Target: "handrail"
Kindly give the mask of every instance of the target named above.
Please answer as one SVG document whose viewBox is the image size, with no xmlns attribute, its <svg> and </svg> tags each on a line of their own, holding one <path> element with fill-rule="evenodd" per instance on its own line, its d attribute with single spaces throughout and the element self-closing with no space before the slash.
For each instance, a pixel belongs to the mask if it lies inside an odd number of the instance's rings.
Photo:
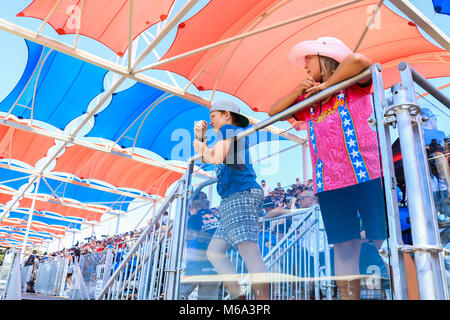
<svg viewBox="0 0 450 320">
<path fill-rule="evenodd" d="M 279 215 L 274 217 L 266 218 L 261 218 L 260 217 L 259 222 L 267 222 L 283 218 L 288 218 L 301 214 L 308 214 L 312 213 L 312 212 L 315 207 L 316 206 L 312 206 L 312 207 L 300 209 L 291 210 L 291 212 L 286 214 Z"/>
<path fill-rule="evenodd" d="M 217 182 L 217 178 L 212 178 L 199 184 L 193 192 L 191 198 L 192 199 L 206 186 L 211 185 Z"/>
<path fill-rule="evenodd" d="M 300 102 L 295 104 L 283 111 L 258 123 L 244 131 L 240 132 L 235 135 L 236 140 L 239 140 L 256 132 L 299 111 L 304 109 L 311 105 L 320 101 L 324 99 L 328 96 L 348 87 L 372 75 L 371 67 L 367 67 L 369 68 L 364 69 L 361 73 L 332 86 Z M 198 154 L 188 159 L 188 163 L 192 163 L 197 160 L 201 159 L 201 155 Z"/>
<path fill-rule="evenodd" d="M 415 70 L 407 63 L 405 62 L 401 62 L 398 67 L 399 71 L 403 71 L 407 68 L 409 68 L 410 69 L 413 80 L 421 87 L 429 93 L 440 102 L 445 106 L 450 109 L 450 99 L 434 86 L 425 78 Z"/>
<path fill-rule="evenodd" d="M 179 190 L 181 184 L 179 179 L 177 184 L 170 194 L 165 200 L 156 213 L 155 217 L 149 225 L 145 228 L 140 236 L 134 245 L 128 253 L 128 254 L 124 259 L 119 266 L 111 276 L 105 286 L 102 290 L 97 299 L 97 300 L 101 300 L 110 286 L 112 285 L 116 278 L 125 267 L 130 260 L 138 249 L 140 245 L 144 242 L 145 238 L 150 231 L 153 227 L 155 223 L 156 223 L 175 197 Z"/>
<path fill-rule="evenodd" d="M 283 237 L 283 240 L 282 240 L 275 245 L 266 255 L 263 259 L 265 263 L 286 241 L 287 241 L 292 234 L 296 232 L 297 228 L 306 223 L 307 220 L 311 217 L 313 213 L 316 209 L 316 207 L 312 207 L 303 220 L 298 223 L 295 227 L 290 229 L 287 234 Z M 311 228 L 315 223 L 319 221 L 317 220 L 318 221 L 313 221 L 311 224 Z M 304 235 L 302 234 L 297 238 L 302 238 L 300 237 Z M 280 216 L 276 217 L 274 218 L 280 218 Z M 272 264 L 275 262 L 277 261 L 273 261 Z M 304 231 L 307 232 L 308 230 Z"/>
</svg>

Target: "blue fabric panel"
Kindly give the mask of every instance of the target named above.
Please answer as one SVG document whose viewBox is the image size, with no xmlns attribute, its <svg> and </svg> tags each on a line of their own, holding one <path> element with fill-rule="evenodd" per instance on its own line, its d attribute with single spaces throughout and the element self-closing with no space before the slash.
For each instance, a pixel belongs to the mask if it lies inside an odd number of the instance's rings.
<svg viewBox="0 0 450 320">
<path fill-rule="evenodd" d="M 436 12 L 438 13 L 450 15 L 450 1 L 446 0 L 433 0 L 433 4 L 435 11 Z"/>
<path fill-rule="evenodd" d="M 50 213 L 45 213 L 47 217 L 45 217 L 34 215 L 32 221 L 38 221 L 50 226 L 62 226 L 74 229 L 81 230 L 81 223 L 77 223 L 77 221 L 82 221 L 82 219 L 76 218 L 69 218 L 74 222 L 68 221 L 64 221 L 57 219 L 51 218 L 51 216 L 59 217 L 60 219 L 65 217 L 58 215 L 54 215 Z M 21 212 L 15 211 L 10 211 L 8 218 L 13 219 L 20 219 L 26 221 L 28 221 L 29 214 Z"/>
<path fill-rule="evenodd" d="M 39 62 L 41 54 L 44 50 L 44 47 L 40 45 L 26 40 L 26 44 L 28 48 L 28 54 L 27 63 L 24 71 L 19 81 L 15 87 L 11 92 L 0 104 L 0 111 L 8 112 L 26 86 L 34 71 Z M 23 95 L 26 96 L 25 92 Z"/>
<path fill-rule="evenodd" d="M 104 91 L 103 82 L 107 70 L 98 67 L 61 53 L 37 47 L 34 43 L 26 41 L 29 51 L 28 62 L 25 71 L 14 90 L 0 104 L 0 111 L 8 111 L 23 91 L 35 68 L 37 68 L 32 80 L 17 103 L 31 108 L 33 104 L 33 94 L 36 89 L 34 104 L 33 118 L 50 124 L 63 130 L 70 121 L 84 113 L 92 99 Z M 27 119 L 31 119 L 31 109 L 17 105 L 12 112 L 16 116 Z M 43 66 L 39 59 L 44 49 L 44 53 L 41 61 L 45 59 Z"/>
<path fill-rule="evenodd" d="M 16 179 L 24 177 L 29 177 L 30 175 L 28 174 L 12 170 L 4 169 L 5 168 L 0 168 L 0 182 Z M 20 180 L 10 182 L 2 183 L 1 184 L 16 189 L 14 190 L 18 190 L 20 187 L 28 182 L 28 178 L 25 178 Z"/>
<path fill-rule="evenodd" d="M 39 238 L 46 239 L 53 239 L 53 238 L 50 233 L 44 232 L 38 232 L 31 230 L 29 232 L 29 237 Z M 26 233 L 26 228 L 14 228 L 14 233 L 17 234 L 21 235 L 25 237 Z"/>
<path fill-rule="evenodd" d="M 114 210 L 120 210 L 127 211 L 129 202 L 133 200 L 134 198 L 123 196 L 86 187 L 76 185 L 47 178 L 42 180 L 39 187 L 38 193 L 48 194 L 55 197 L 54 192 L 59 197 L 63 197 L 73 199 L 85 203 L 95 202 L 101 205 L 107 206 Z"/>
<path fill-rule="evenodd" d="M 208 109 L 200 105 L 175 96 L 170 97 L 157 104 L 154 108 L 147 109 L 155 100 L 164 98 L 168 95 L 162 91 L 141 83 L 137 83 L 130 88 L 114 95 L 110 104 L 106 109 L 97 115 L 94 127 L 86 136 L 93 137 L 101 137 L 115 142 L 120 138 L 117 144 L 127 149 L 133 146 L 134 141 L 128 138 L 134 139 L 139 131 L 135 146 L 141 148 L 152 151 L 167 160 L 176 160 L 185 161 L 195 154 L 191 144 L 194 137 L 193 127 L 196 121 L 210 118 Z M 274 139 L 274 135 L 259 132 L 249 137 L 250 145 Z M 214 139 L 210 136 L 210 143 L 214 143 Z M 126 129 L 129 130 L 121 137 Z M 133 123 L 140 116 L 139 120 Z M 278 138 L 284 140 L 286 138 Z"/>
</svg>

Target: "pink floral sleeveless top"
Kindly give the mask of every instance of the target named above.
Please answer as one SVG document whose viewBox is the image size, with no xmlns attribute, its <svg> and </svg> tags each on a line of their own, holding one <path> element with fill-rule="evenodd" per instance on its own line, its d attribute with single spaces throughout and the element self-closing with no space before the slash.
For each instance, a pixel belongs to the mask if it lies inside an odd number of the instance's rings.
<svg viewBox="0 0 450 320">
<path fill-rule="evenodd" d="M 378 149 L 378 141 L 375 129 L 370 127 L 367 121 L 373 113 L 370 97 L 370 86 L 364 88 L 356 84 L 335 94 L 331 100 L 320 107 L 314 106 L 303 110 L 293 115 L 294 119 L 301 121 L 308 121 L 308 134 L 313 172 L 314 189 L 315 193 L 343 188 L 381 177 L 381 167 Z M 304 95 L 297 99 L 296 104 L 304 99 Z"/>
</svg>

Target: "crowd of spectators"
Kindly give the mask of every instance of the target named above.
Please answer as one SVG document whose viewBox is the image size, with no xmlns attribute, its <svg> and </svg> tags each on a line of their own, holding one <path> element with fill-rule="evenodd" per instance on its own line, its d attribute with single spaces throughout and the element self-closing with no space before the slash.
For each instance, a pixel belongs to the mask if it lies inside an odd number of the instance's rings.
<svg viewBox="0 0 450 320">
<path fill-rule="evenodd" d="M 141 235 L 143 228 L 117 235 L 113 235 L 109 237 L 103 236 L 99 240 L 94 233 L 91 237 L 85 238 L 83 242 L 78 242 L 71 248 L 67 248 L 50 253 L 39 253 L 35 250 L 24 263 L 28 264 L 33 264 L 38 261 L 41 262 L 51 259 L 58 259 L 62 257 L 79 257 L 82 255 L 100 252 L 109 248 L 118 249 L 129 249 L 137 238 Z M 277 183 L 277 186 L 273 189 L 263 180 L 260 182 L 264 190 L 264 213 L 268 213 L 274 208 L 297 209 L 303 207 L 300 202 L 304 197 L 306 191 L 312 192 L 313 188 L 311 179 L 303 183 L 297 177 L 296 183 L 289 186 L 281 186 L 281 183 Z M 210 208 L 217 216 L 218 208 Z M 163 220 L 163 224 L 168 223 Z"/>
<path fill-rule="evenodd" d="M 68 258 L 70 262 L 80 261 L 80 256 L 83 255 L 101 252 L 108 249 L 113 249 L 114 251 L 124 251 L 129 250 L 141 234 L 144 228 L 139 229 L 139 230 L 127 232 L 122 234 L 110 236 L 111 237 L 104 236 L 99 240 L 94 234 L 90 237 L 83 239 L 87 242 L 78 242 L 71 248 L 66 248 L 49 254 L 46 252 L 42 254 L 35 250 L 25 259 L 24 266 L 33 266 L 32 272 L 29 275 L 29 277 L 26 282 L 27 286 L 26 291 L 34 294 L 34 286 L 36 278 L 37 265 L 46 261 L 57 260 L 63 258 Z M 70 265 L 69 267 L 67 277 L 67 284 L 70 286 L 71 281 L 72 269 Z"/>
<path fill-rule="evenodd" d="M 25 265 L 33 264 L 36 262 L 40 262 L 57 259 L 64 257 L 79 257 L 82 255 L 100 252 L 110 248 L 115 249 L 129 249 L 134 243 L 137 238 L 141 235 L 143 228 L 141 229 L 107 237 L 108 236 L 103 236 L 99 240 L 94 233 L 91 237 L 85 238 L 83 242 L 77 242 L 72 248 L 65 248 L 61 250 L 50 253 L 45 252 L 42 254 L 35 250 L 28 257 L 25 262 Z"/>
<path fill-rule="evenodd" d="M 262 179 L 261 184 L 264 190 L 264 207 L 270 209 L 279 207 L 289 209 L 298 209 L 303 207 L 300 202 L 306 194 L 311 195 L 313 191 L 313 181 L 314 180 L 310 179 L 304 183 L 300 182 L 300 178 L 296 178 L 296 183 L 289 186 L 282 187 L 280 182 L 278 182 L 276 187 L 272 190 L 270 186 Z"/>
<path fill-rule="evenodd" d="M 63 257 L 78 257 L 81 255 L 99 252 L 110 248 L 119 249 L 128 249 L 142 233 L 143 227 L 141 229 L 107 237 L 103 236 L 98 240 L 95 234 L 81 242 L 77 242 L 72 248 L 67 248 L 50 253 L 37 254 L 37 251 L 30 255 L 30 263 L 36 259 L 41 262 L 50 259 L 57 259 Z M 298 177 L 296 183 L 286 187 L 282 187 L 281 183 L 277 183 L 277 187 L 272 190 L 262 179 L 261 184 L 264 190 L 264 206 L 265 212 L 269 212 L 271 209 L 279 207 L 290 209 L 301 208 L 300 201 L 303 197 L 304 191 L 312 191 L 312 181 L 311 179 L 304 183 L 300 182 Z M 218 208 L 210 208 L 214 213 L 218 214 Z"/>
</svg>

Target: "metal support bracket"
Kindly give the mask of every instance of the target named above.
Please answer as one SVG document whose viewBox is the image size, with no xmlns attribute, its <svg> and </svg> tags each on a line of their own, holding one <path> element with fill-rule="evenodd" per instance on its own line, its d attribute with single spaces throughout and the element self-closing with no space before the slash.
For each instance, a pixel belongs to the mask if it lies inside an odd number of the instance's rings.
<svg viewBox="0 0 450 320">
<path fill-rule="evenodd" d="M 411 101 L 408 97 L 412 94 L 408 90 L 402 83 L 398 83 L 391 87 L 392 96 L 387 98 L 387 106 L 384 111 L 385 118 L 395 117 L 396 112 L 403 110 L 408 110 L 412 116 L 416 116 L 421 113 L 421 109 L 415 101 Z"/>
<path fill-rule="evenodd" d="M 403 246 L 398 246 L 397 249 L 398 250 L 405 253 L 428 252 L 435 253 L 439 253 L 443 251 L 443 249 L 441 246 L 425 245 L 401 245 Z"/>
</svg>

